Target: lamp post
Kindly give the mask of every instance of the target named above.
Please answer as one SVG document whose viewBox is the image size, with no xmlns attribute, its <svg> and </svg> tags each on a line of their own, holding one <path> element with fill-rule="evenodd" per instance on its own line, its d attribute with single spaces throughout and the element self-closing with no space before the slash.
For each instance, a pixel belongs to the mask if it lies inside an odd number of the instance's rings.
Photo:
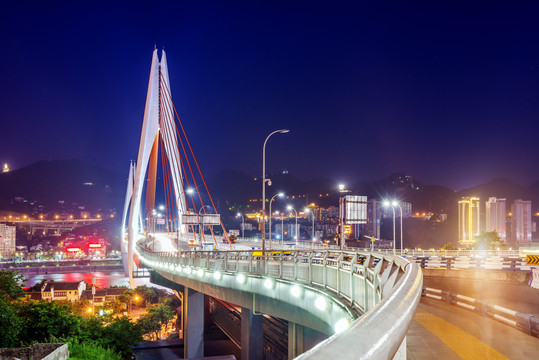
<svg viewBox="0 0 539 360">
<path fill-rule="evenodd" d="M 262 230 L 262 247 L 263 253 L 265 250 L 265 191 L 266 181 L 270 181 L 268 180 L 270 179 L 266 180 L 265 173 L 265 152 L 266 144 L 269 138 L 273 135 L 277 133 L 287 133 L 290 131 L 287 129 L 282 129 L 274 131 L 267 136 L 264 142 L 263 149 L 263 158 L 262 181 L 262 219 L 263 223 Z"/>
<path fill-rule="evenodd" d="M 403 217 L 402 208 L 400 203 L 396 201 L 393 201 L 392 204 L 394 206 L 398 206 L 400 211 L 400 244 L 401 254 L 402 256 L 403 246 Z"/>
<path fill-rule="evenodd" d="M 394 202 L 385 201 L 383 202 L 383 206 L 385 207 L 390 206 L 393 212 L 393 252 L 395 255 L 396 249 L 396 241 L 395 222 L 395 209 L 393 203 Z"/>
<path fill-rule="evenodd" d="M 312 217 L 312 242 L 314 245 L 315 237 L 315 223 L 314 225 L 315 216 L 314 211 L 310 211 L 312 210 L 308 208 L 304 208 L 306 209 L 303 211 L 311 213 Z"/>
<path fill-rule="evenodd" d="M 293 205 L 288 205 L 287 209 L 289 210 L 293 210 L 295 213 L 295 231 L 296 245 L 299 238 L 298 233 L 298 228 L 297 211 L 291 206 Z"/>
<path fill-rule="evenodd" d="M 244 231 L 244 218 L 242 214 L 238 212 L 237 215 L 237 216 L 241 216 L 242 220 L 242 236 L 243 240 L 245 240 Z"/>
<path fill-rule="evenodd" d="M 271 199 L 269 203 L 269 234 L 270 245 L 271 247 L 272 236 L 271 225 L 272 209 L 271 211 L 272 203 L 272 202 L 277 196 L 282 197 L 284 196 L 284 193 L 277 193 L 279 194 L 275 194 Z"/>
</svg>

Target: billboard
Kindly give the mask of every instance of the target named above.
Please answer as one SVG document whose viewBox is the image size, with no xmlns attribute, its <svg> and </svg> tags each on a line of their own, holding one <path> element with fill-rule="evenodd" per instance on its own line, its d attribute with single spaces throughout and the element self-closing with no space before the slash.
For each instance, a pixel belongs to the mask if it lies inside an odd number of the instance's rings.
<svg viewBox="0 0 539 360">
<path fill-rule="evenodd" d="M 345 215 L 344 220 L 345 224 L 367 224 L 367 196 L 346 195 L 344 198 Z"/>
</svg>

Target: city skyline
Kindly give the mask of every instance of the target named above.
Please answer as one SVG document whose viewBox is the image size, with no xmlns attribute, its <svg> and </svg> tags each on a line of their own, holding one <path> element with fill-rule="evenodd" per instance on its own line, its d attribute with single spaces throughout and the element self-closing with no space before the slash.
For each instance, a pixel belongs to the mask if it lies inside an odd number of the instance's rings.
<svg viewBox="0 0 539 360">
<path fill-rule="evenodd" d="M 504 176 L 526 185 L 538 179 L 534 118 L 538 112 L 539 51 L 534 45 L 538 31 L 533 16 L 537 5 L 518 8 L 431 5 L 420 8 L 380 4 L 302 5 L 257 4 L 211 5 L 184 3 L 167 4 L 159 10 L 143 5 L 124 6 L 113 3 L 104 10 L 76 4 L 37 4 L 29 10 L 18 4 L 10 4 L 1 16 L 7 55 L 1 59 L 3 80 L 0 112 L 5 138 L 0 147 L 0 161 L 16 169 L 41 159 L 76 158 L 124 173 L 136 155 L 151 56 L 154 46 L 168 50 L 173 98 L 205 173 L 212 176 L 227 167 L 253 174 L 260 173 L 262 142 L 269 132 L 279 128 L 289 128 L 291 133 L 271 139 L 268 145 L 268 173 L 286 169 L 301 179 L 331 177 L 343 182 L 380 179 L 396 172 L 410 174 L 426 184 L 439 184 L 458 190 Z"/>
</svg>

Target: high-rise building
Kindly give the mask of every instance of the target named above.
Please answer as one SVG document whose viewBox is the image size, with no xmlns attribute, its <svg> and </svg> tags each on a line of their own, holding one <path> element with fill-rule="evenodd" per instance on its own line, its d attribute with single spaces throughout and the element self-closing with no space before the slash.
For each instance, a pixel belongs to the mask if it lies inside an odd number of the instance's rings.
<svg viewBox="0 0 539 360">
<path fill-rule="evenodd" d="M 381 203 L 374 199 L 368 200 L 367 212 L 368 210 L 367 217 L 367 221 L 365 235 L 379 239 L 380 237 L 381 208 Z"/>
<path fill-rule="evenodd" d="M 513 203 L 511 207 L 511 224 L 512 242 L 516 245 L 520 245 L 525 244 L 531 242 L 532 238 L 532 226 L 533 228 L 531 213 L 531 201 L 524 201 L 520 199 L 516 199 Z"/>
<path fill-rule="evenodd" d="M 480 197 L 463 197 L 458 203 L 458 229 L 459 243 L 468 244 L 473 244 L 480 233 Z"/>
<path fill-rule="evenodd" d="M 502 240 L 506 242 L 506 199 L 502 198 L 490 197 L 486 204 L 486 231 L 490 232 L 492 231 L 496 231 Z"/>
<path fill-rule="evenodd" d="M 4 223 L 0 223 L 0 255 L 3 257 L 11 257 L 15 253 L 16 247 L 16 226 L 11 226 Z"/>
</svg>

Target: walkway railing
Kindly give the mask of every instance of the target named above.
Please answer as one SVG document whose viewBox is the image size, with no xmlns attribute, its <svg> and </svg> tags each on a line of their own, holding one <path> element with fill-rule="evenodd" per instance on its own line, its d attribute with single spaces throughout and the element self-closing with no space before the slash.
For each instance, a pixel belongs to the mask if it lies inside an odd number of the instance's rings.
<svg viewBox="0 0 539 360">
<path fill-rule="evenodd" d="M 309 311 L 327 322 L 337 320 L 331 316 L 350 314 L 346 322 L 333 323 L 335 332 L 331 337 L 299 357 L 313 359 L 333 357 L 337 354 L 343 359 L 372 358 L 392 359 L 403 342 L 421 296 L 422 276 L 418 265 L 397 256 L 365 252 L 330 250 L 271 250 L 263 254 L 261 250 L 241 251 L 214 251 L 210 252 L 196 251 L 154 253 L 140 244 L 136 247 L 138 255 L 146 265 L 163 274 L 172 274 L 179 284 L 184 276 L 191 284 L 195 281 L 234 288 L 238 291 L 259 291 L 260 284 L 247 289 L 245 284 L 254 284 L 259 280 L 264 282 L 271 281 L 279 282 L 279 290 L 268 296 L 274 296 L 280 301 L 287 301 L 298 307 L 302 306 L 297 294 L 321 294 L 331 299 L 336 304 L 330 310 L 317 308 L 318 297 L 313 295 L 311 302 L 305 301 L 305 307 L 301 310 Z M 237 280 L 225 282 L 225 275 Z"/>
</svg>

